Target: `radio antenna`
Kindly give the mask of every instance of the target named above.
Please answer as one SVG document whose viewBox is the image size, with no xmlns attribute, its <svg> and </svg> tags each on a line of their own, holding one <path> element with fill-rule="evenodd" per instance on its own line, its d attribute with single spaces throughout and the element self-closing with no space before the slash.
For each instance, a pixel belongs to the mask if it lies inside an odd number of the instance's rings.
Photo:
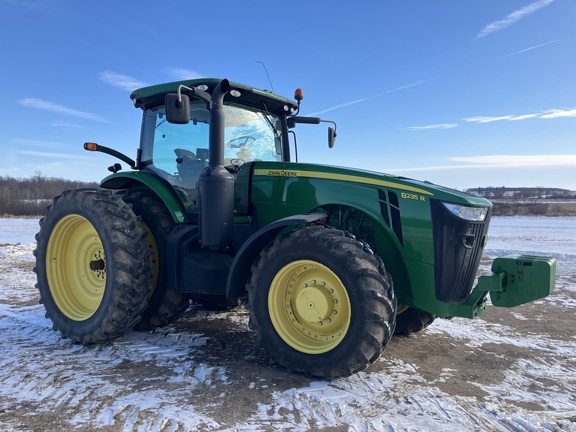
<svg viewBox="0 0 576 432">
<path fill-rule="evenodd" d="M 267 76 L 272 92 L 275 93 L 275 91 L 273 87 L 272 83 L 265 64 L 261 61 L 258 61 L 256 62 L 262 64 L 263 67 Z"/>
</svg>

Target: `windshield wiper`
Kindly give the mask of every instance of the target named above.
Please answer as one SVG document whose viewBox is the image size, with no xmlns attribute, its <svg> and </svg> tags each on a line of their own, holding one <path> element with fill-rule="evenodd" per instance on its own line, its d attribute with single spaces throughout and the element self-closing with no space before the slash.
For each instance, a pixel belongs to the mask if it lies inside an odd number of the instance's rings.
<svg viewBox="0 0 576 432">
<path fill-rule="evenodd" d="M 259 114 L 264 118 L 272 130 L 275 137 L 277 137 L 277 132 L 275 127 L 270 118 L 272 117 L 272 116 L 269 111 L 265 102 L 262 102 L 263 106 L 266 111 L 267 115 L 266 115 L 260 111 L 257 113 Z"/>
</svg>

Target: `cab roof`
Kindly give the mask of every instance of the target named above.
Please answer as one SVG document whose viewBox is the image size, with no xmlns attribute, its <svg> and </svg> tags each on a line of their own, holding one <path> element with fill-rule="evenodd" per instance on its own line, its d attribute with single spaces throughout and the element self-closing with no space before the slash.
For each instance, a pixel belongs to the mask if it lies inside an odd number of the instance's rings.
<svg viewBox="0 0 576 432">
<path fill-rule="evenodd" d="M 298 106 L 296 102 L 265 90 L 261 90 L 250 86 L 233 82 L 230 82 L 230 91 L 225 95 L 224 100 L 233 102 L 237 104 L 245 105 L 260 109 L 263 109 L 265 104 L 267 110 L 273 112 L 290 114 L 297 110 Z M 169 93 L 176 93 L 181 85 L 188 87 L 201 87 L 201 89 L 211 94 L 215 88 L 222 80 L 215 78 L 202 78 L 197 79 L 172 82 L 141 88 L 134 91 L 130 95 L 135 107 L 144 109 L 155 106 L 164 104 L 165 95 Z M 182 94 L 187 94 L 186 90 L 182 88 Z M 240 95 L 233 96 L 232 93 Z M 232 92 L 232 90 L 237 90 L 237 92 Z"/>
</svg>

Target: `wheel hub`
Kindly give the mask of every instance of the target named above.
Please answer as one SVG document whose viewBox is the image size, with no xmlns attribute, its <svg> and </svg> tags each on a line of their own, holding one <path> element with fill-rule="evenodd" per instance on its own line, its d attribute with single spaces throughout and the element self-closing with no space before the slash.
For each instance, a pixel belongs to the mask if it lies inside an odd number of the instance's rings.
<svg viewBox="0 0 576 432">
<path fill-rule="evenodd" d="M 104 260 L 100 259 L 96 260 L 92 260 L 89 265 L 90 269 L 93 271 L 100 271 L 104 270 L 105 266 Z"/>
<path fill-rule="evenodd" d="M 302 260 L 291 263 L 282 268 L 277 274 L 272 283 L 269 295 L 269 309 L 272 322 L 279 335 L 292 347 L 306 353 L 318 354 L 328 351 L 341 342 L 347 331 L 350 324 L 351 307 L 346 288 L 335 273 L 327 267 L 315 261 Z"/>
<path fill-rule="evenodd" d="M 325 320 L 331 314 L 331 299 L 327 290 L 325 289 L 319 289 L 315 286 L 311 287 L 305 287 L 298 293 L 292 305 L 296 309 L 296 313 L 305 321 L 311 322 L 317 322 Z"/>
</svg>

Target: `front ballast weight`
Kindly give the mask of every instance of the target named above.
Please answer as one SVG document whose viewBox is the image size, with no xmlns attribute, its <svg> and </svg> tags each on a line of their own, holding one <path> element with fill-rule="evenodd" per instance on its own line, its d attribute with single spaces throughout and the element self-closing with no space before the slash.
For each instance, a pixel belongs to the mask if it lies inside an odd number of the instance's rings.
<svg viewBox="0 0 576 432">
<path fill-rule="evenodd" d="M 556 270 L 556 259 L 548 257 L 510 254 L 494 259 L 492 266 L 492 274 L 479 277 L 478 286 L 480 290 L 489 292 L 492 304 L 501 307 L 514 307 L 543 298 L 551 294 L 555 286 Z"/>
</svg>

